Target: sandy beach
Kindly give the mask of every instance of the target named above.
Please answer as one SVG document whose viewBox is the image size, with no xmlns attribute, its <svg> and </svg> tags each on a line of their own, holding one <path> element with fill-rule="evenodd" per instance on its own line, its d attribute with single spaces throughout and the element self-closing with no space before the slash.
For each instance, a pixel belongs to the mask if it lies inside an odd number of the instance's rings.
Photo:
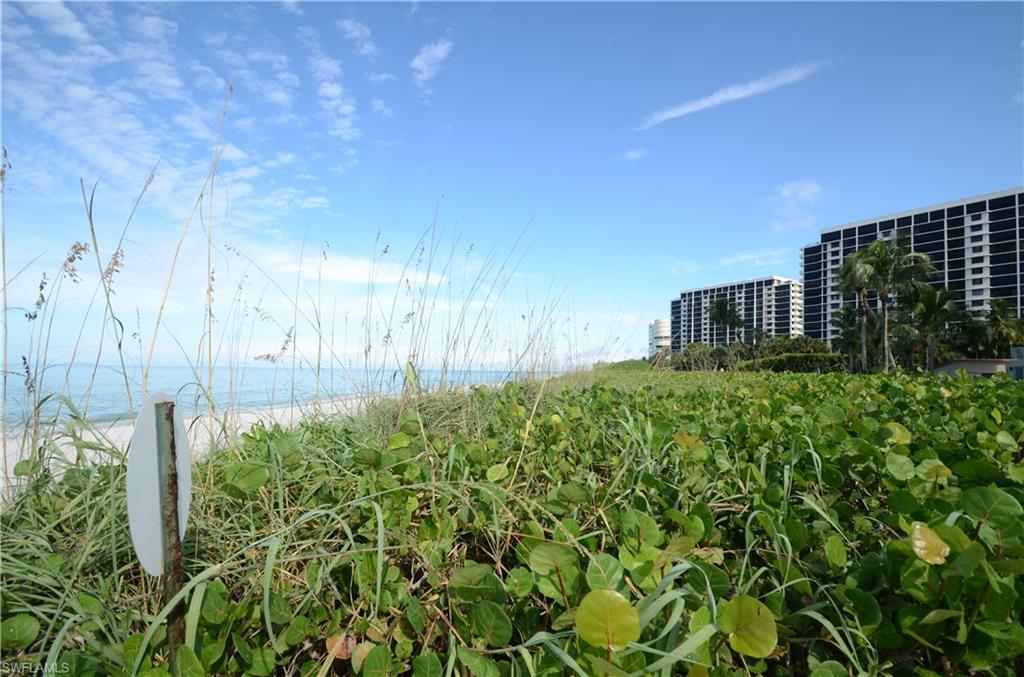
<svg viewBox="0 0 1024 677">
<path fill-rule="evenodd" d="M 269 425 L 276 423 L 285 427 L 294 426 L 304 418 L 315 415 L 333 416 L 355 413 L 365 400 L 362 396 L 354 395 L 346 397 L 272 406 L 259 409 L 220 411 L 214 418 L 208 414 L 185 418 L 185 424 L 189 431 L 189 446 L 193 460 L 208 452 L 211 446 L 222 448 L 230 444 L 232 440 L 259 422 Z M 134 421 L 126 419 L 93 423 L 85 429 L 78 429 L 74 436 L 64 430 L 57 430 L 50 438 L 46 455 L 51 461 L 51 468 L 58 472 L 62 456 L 67 462 L 110 463 L 109 454 L 96 448 L 97 444 L 106 449 L 113 448 L 123 452 L 127 450 L 134 428 Z M 27 456 L 38 441 L 26 439 L 26 429 L 7 434 L 5 441 L 2 492 L 18 485 L 18 478 L 13 475 L 15 465 Z"/>
</svg>

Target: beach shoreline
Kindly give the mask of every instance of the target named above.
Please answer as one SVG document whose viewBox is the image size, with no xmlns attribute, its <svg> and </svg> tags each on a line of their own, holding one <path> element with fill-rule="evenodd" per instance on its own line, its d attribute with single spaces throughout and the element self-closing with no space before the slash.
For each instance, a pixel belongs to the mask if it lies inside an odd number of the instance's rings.
<svg viewBox="0 0 1024 677">
<path fill-rule="evenodd" d="M 102 464 L 111 462 L 109 452 L 99 449 L 114 449 L 123 453 L 127 451 L 135 425 L 134 418 L 89 423 L 71 433 L 70 429 L 60 424 L 37 431 L 37 440 L 27 439 L 33 430 L 24 427 L 8 433 L 4 441 L 4 458 L 2 490 L 4 494 L 21 483 L 14 473 L 16 463 L 32 455 L 30 450 L 38 444 L 47 442 L 45 457 L 54 467 L 74 463 L 79 460 L 88 464 Z M 352 415 L 363 409 L 368 399 L 363 394 L 282 404 L 257 408 L 230 409 L 218 412 L 213 416 L 205 414 L 185 417 L 185 425 L 188 430 L 190 456 L 196 461 L 214 448 L 223 448 L 259 423 L 269 426 L 275 424 L 290 428 L 312 416 L 337 416 Z"/>
</svg>

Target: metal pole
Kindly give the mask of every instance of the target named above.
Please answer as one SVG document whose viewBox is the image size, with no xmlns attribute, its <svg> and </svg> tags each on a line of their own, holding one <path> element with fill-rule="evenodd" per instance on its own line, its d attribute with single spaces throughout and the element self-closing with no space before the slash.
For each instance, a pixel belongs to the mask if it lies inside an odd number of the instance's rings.
<svg viewBox="0 0 1024 677">
<path fill-rule="evenodd" d="M 161 508 L 163 520 L 163 551 L 164 603 L 168 602 L 181 590 L 183 583 L 183 561 L 178 518 L 178 483 L 174 423 L 174 402 L 162 402 L 155 405 L 157 436 L 157 447 L 160 471 Z M 179 603 L 172 609 L 168 619 L 167 633 L 169 646 L 169 659 L 171 675 L 177 675 L 176 653 L 184 641 L 184 605 Z"/>
</svg>

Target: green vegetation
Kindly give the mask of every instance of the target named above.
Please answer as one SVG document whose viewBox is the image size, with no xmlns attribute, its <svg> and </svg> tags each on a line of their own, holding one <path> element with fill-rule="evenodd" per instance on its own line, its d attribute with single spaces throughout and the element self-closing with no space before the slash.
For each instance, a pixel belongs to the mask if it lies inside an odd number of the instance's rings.
<svg viewBox="0 0 1024 677">
<path fill-rule="evenodd" d="M 691 343 L 675 354 L 658 356 L 651 364 L 681 371 L 738 370 L 757 370 L 807 372 L 818 373 L 825 371 L 841 371 L 847 368 L 845 359 L 839 354 L 831 354 L 824 342 L 804 336 L 780 336 L 768 338 L 756 336 L 748 342 L 736 341 L 725 347 L 718 346 L 713 348 L 701 343 Z"/>
<path fill-rule="evenodd" d="M 842 355 L 830 353 L 785 353 L 775 356 L 762 358 L 738 363 L 737 369 L 754 371 L 761 370 L 780 372 L 820 373 L 841 372 L 846 369 L 845 359 Z"/>
<path fill-rule="evenodd" d="M 846 258 L 839 272 L 840 290 L 856 303 L 856 308 L 846 306 L 833 319 L 833 326 L 841 332 L 833 347 L 847 355 L 849 362 L 863 372 L 874 370 L 888 371 L 893 367 L 933 369 L 937 360 L 947 361 L 963 357 L 982 358 L 1009 358 L 1010 346 L 1024 343 L 1024 321 L 1017 318 L 1016 309 L 1004 299 L 994 299 L 986 311 L 973 311 L 956 302 L 948 290 L 935 290 L 928 282 L 937 269 L 927 255 L 908 251 L 902 243 L 877 240 Z"/>
<path fill-rule="evenodd" d="M 707 374 L 599 370 L 557 381 L 383 402 L 360 418 L 308 420 L 295 430 L 254 428 L 235 446 L 195 464 L 192 518 L 186 538 L 186 644 L 177 657 L 183 674 L 541 675 L 706 674 L 920 675 L 977 673 L 1024 674 L 1024 462 L 1024 388 L 1007 380 L 753 373 Z M 160 583 L 143 575 L 132 553 L 124 511 L 124 468 L 115 454 L 113 466 L 68 468 L 60 478 L 34 466 L 30 485 L 2 512 L 0 636 L 5 660 L 69 666 L 73 674 L 168 674 Z"/>
</svg>

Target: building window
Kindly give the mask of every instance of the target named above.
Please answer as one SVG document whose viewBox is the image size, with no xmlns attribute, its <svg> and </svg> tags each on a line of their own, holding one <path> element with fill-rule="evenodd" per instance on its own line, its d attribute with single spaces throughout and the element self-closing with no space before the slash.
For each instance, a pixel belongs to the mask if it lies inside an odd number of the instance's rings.
<svg viewBox="0 0 1024 677">
<path fill-rule="evenodd" d="M 970 240 L 973 243 L 983 242 L 984 236 L 982 235 L 973 235 Z"/>
<path fill-rule="evenodd" d="M 985 261 L 984 262 L 985 257 L 983 256 L 975 256 L 971 258 L 971 263 L 974 264 L 984 263 Z"/>
<path fill-rule="evenodd" d="M 972 214 L 969 219 L 973 222 L 981 221 L 982 217 L 982 213 L 978 213 L 976 214 Z"/>
<path fill-rule="evenodd" d="M 972 225 L 971 227 L 971 231 L 972 233 L 981 232 L 983 228 L 983 225 L 979 224 L 977 225 Z"/>
<path fill-rule="evenodd" d="M 981 267 L 976 267 L 971 269 L 971 274 L 974 275 L 979 275 L 983 273 L 985 268 Z"/>
<path fill-rule="evenodd" d="M 971 282 L 972 284 L 973 285 L 980 286 L 984 284 L 984 280 L 981 278 L 973 278 Z"/>
<path fill-rule="evenodd" d="M 984 300 L 972 300 L 971 304 L 973 308 L 974 307 L 979 307 L 984 305 Z"/>
<path fill-rule="evenodd" d="M 972 249 L 972 253 L 983 253 L 985 247 L 981 246 L 973 246 Z"/>
<path fill-rule="evenodd" d="M 985 290 L 981 289 L 974 289 L 971 294 L 974 298 L 975 297 L 983 296 Z"/>
</svg>

